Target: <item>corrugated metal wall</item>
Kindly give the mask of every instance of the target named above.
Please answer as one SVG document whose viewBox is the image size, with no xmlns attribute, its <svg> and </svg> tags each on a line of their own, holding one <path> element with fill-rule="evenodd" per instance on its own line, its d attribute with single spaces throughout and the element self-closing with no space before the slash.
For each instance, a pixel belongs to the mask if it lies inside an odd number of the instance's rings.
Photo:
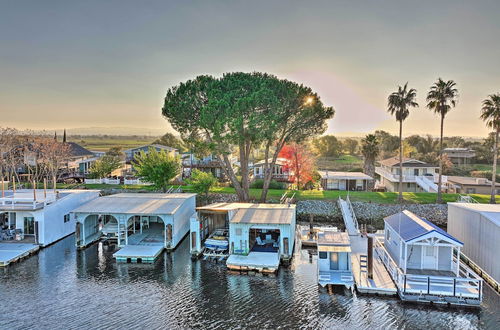
<svg viewBox="0 0 500 330">
<path fill-rule="evenodd" d="M 460 207 L 452 204 L 448 204 L 448 232 L 463 242 L 464 246 L 462 252 L 498 282 L 500 282 L 500 227 L 482 215 L 480 212 Z"/>
</svg>

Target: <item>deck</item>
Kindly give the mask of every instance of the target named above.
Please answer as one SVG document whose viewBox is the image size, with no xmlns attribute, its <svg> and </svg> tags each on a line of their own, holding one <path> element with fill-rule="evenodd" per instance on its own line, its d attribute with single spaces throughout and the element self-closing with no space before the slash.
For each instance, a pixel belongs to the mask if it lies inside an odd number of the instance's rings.
<svg viewBox="0 0 500 330">
<path fill-rule="evenodd" d="M 350 271 L 319 271 L 318 278 L 318 283 L 323 287 L 327 285 L 341 285 L 346 287 L 350 289 L 354 286 L 354 282 L 353 275 Z"/>
<path fill-rule="evenodd" d="M 386 295 L 397 295 L 397 289 L 390 275 L 381 261 L 374 252 L 373 269 L 373 279 L 368 278 L 368 274 L 362 265 L 362 256 L 367 256 L 367 238 L 359 236 L 350 236 L 352 254 L 351 254 L 353 269 L 352 269 L 357 290 L 362 293 Z"/>
<path fill-rule="evenodd" d="M 150 263 L 154 262 L 164 249 L 164 245 L 126 245 L 112 255 L 118 262 L 129 262 L 146 263 Z"/>
<path fill-rule="evenodd" d="M 38 251 L 40 247 L 39 245 L 26 243 L 12 243 L 0 243 L 0 267 L 6 266 L 10 264 L 28 256 Z"/>
<path fill-rule="evenodd" d="M 274 272 L 278 270 L 280 262 L 280 257 L 279 252 L 251 252 L 247 255 L 238 255 L 234 254 L 229 256 L 226 263 L 227 267 L 232 270 L 255 270 L 261 272 Z"/>
</svg>

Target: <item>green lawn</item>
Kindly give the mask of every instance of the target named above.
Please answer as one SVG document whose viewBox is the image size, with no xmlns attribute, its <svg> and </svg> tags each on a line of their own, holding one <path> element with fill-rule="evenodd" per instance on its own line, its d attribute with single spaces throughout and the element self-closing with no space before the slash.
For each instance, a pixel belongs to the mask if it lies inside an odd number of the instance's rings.
<svg viewBox="0 0 500 330">
<path fill-rule="evenodd" d="M 337 158 L 331 157 L 319 157 L 316 161 L 316 165 L 318 169 L 332 170 L 343 171 L 348 170 L 354 168 L 358 168 L 363 166 L 363 162 L 361 158 L 351 155 L 343 155 Z"/>
<path fill-rule="evenodd" d="M 355 201 L 370 202 L 384 204 L 392 204 L 397 203 L 398 193 L 386 192 L 349 192 L 349 194 L 351 201 Z M 288 191 L 288 197 L 295 193 L 295 198 L 299 200 L 336 200 L 340 197 L 345 198 L 348 192 L 344 191 L 331 191 L 308 190 L 304 191 Z M 58 188 L 80 188 L 84 187 L 88 189 L 124 189 L 133 191 L 136 190 L 145 190 L 154 191 L 153 187 L 149 186 L 135 185 L 114 185 L 98 184 L 76 185 L 68 185 L 58 184 Z M 436 203 L 436 193 L 417 193 L 403 192 L 404 200 L 408 203 L 417 203 L 421 204 Z M 268 193 L 268 200 L 279 200 L 286 190 L 276 190 L 270 189 Z M 213 193 L 234 194 L 236 189 L 229 187 L 217 187 L 211 190 Z M 470 196 L 481 203 L 489 203 L 489 195 L 470 194 Z M 459 194 L 443 194 L 443 198 L 444 202 L 455 202 L 458 198 Z M 251 198 L 259 199 L 261 194 L 261 189 L 250 189 Z M 183 191 L 188 192 L 192 191 L 190 186 L 183 186 Z M 500 196 L 497 196 L 497 203 L 500 203 Z"/>
</svg>

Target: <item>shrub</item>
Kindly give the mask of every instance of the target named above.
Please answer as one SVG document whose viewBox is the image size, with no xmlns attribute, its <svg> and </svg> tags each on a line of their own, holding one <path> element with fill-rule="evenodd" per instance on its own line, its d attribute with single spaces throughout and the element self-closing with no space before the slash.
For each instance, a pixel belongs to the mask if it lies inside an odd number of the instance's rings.
<svg viewBox="0 0 500 330">
<path fill-rule="evenodd" d="M 250 188 L 255 189 L 261 189 L 263 188 L 264 180 L 262 179 L 256 179 L 251 183 Z M 278 182 L 274 180 L 271 180 L 269 187 L 269 189 L 285 189 L 285 185 L 282 183 Z"/>
</svg>

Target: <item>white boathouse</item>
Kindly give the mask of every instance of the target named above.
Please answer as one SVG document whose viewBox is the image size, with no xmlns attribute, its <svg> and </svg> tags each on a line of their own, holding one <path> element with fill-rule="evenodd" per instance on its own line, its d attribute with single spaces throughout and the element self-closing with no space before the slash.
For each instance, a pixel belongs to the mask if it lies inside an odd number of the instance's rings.
<svg viewBox="0 0 500 330">
<path fill-rule="evenodd" d="M 190 237 L 191 255 L 197 256 L 206 251 L 206 241 L 214 231 L 227 230 L 228 252 L 229 256 L 226 263 L 228 268 L 238 270 L 255 270 L 273 272 L 277 270 L 281 261 L 287 262 L 292 258 L 295 239 L 295 226 L 296 212 L 295 205 L 281 204 L 224 203 L 218 203 L 198 208 L 198 216 L 191 218 L 191 232 Z"/>
<path fill-rule="evenodd" d="M 102 238 L 116 240 L 117 244 L 121 249 L 113 256 L 119 261 L 148 262 L 154 261 L 163 249 L 174 249 L 189 232 L 189 219 L 195 212 L 196 194 L 176 193 L 172 194 L 154 193 L 122 193 L 98 198 L 74 210 L 74 214 L 76 221 L 76 246 L 82 248 Z"/>
<path fill-rule="evenodd" d="M 463 243 L 445 231 L 425 219 L 419 217 L 409 211 L 405 210 L 384 219 L 384 243 L 376 239 L 375 248 L 385 265 L 396 285 L 400 296 L 404 300 L 463 305 L 479 305 L 482 298 L 482 280 L 469 268 L 461 263 L 459 256 Z"/>
<path fill-rule="evenodd" d="M 0 198 L 0 245 L 0 265 L 6 265 L 31 251 L 51 244 L 75 232 L 75 219 L 69 215 L 74 209 L 97 198 L 99 194 L 99 190 L 61 190 L 57 191 L 51 190 L 38 189 L 31 190 L 4 191 L 4 196 Z"/>
<path fill-rule="evenodd" d="M 349 235 L 345 232 L 340 232 L 333 230 L 324 229 L 318 233 L 317 245 L 318 255 L 318 283 L 323 287 L 327 285 L 341 285 L 351 289 L 354 284 L 354 279 L 352 271 L 351 250 Z"/>
</svg>

